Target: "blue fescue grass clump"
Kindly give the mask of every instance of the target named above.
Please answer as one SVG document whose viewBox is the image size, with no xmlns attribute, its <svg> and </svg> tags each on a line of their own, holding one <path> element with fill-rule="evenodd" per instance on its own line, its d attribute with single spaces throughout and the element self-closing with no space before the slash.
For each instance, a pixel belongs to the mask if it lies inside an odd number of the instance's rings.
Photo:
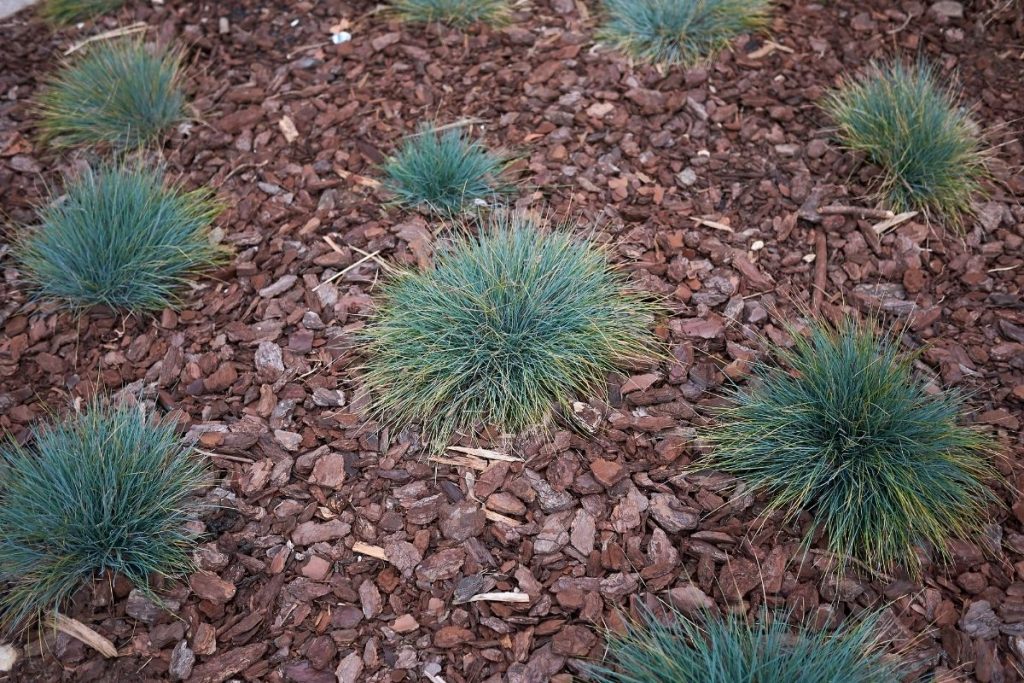
<svg viewBox="0 0 1024 683">
<path fill-rule="evenodd" d="M 224 250 L 210 242 L 210 225 L 220 209 L 207 189 L 188 192 L 164 184 L 162 174 L 138 164 L 119 164 L 86 171 L 66 187 L 66 196 L 41 210 L 41 224 L 25 232 L 15 249 L 24 277 L 38 298 L 55 300 L 80 311 L 96 306 L 129 311 L 156 311 L 179 303 L 179 293 L 191 276 L 222 261 Z"/>
<path fill-rule="evenodd" d="M 554 407 L 568 408 L 572 400 L 604 385 L 608 373 L 626 363 L 660 357 L 656 341 L 648 329 L 657 307 L 609 263 L 605 251 L 590 242 L 575 239 L 564 230 L 544 230 L 517 213 L 493 212 L 477 235 L 460 235 L 438 254 L 435 265 L 428 270 L 403 272 L 384 284 L 377 312 L 363 334 L 368 360 L 363 378 L 378 418 L 399 428 L 419 422 L 429 446 L 442 449 L 456 432 L 470 433 L 481 424 L 493 425 L 514 435 L 546 424 Z"/>
<path fill-rule="evenodd" d="M 74 23 L 95 17 L 102 14 L 116 10 L 124 4 L 126 0 L 45 0 L 40 8 L 41 17 L 52 23 L 61 25 Z"/>
<path fill-rule="evenodd" d="M 985 483 L 996 477 L 988 461 L 990 442 L 982 432 L 958 423 L 963 401 L 956 392 L 931 393 L 913 374 L 914 354 L 902 353 L 893 335 L 877 333 L 872 325 L 847 320 L 838 326 L 814 322 L 807 337 L 791 331 L 796 344 L 790 349 L 774 349 L 783 366 L 761 366 L 757 382 L 733 395 L 734 405 L 722 411 L 720 423 L 704 435 L 713 449 L 704 465 L 736 475 L 764 494 L 770 510 L 809 511 L 842 568 L 849 557 L 881 571 L 901 565 L 916 574 L 921 570 L 915 546 L 929 546 L 944 556 L 948 540 L 968 538 L 980 531 L 989 504 L 998 500 Z"/>
<path fill-rule="evenodd" d="M 107 570 L 117 572 L 150 595 L 149 579 L 157 575 L 172 577 L 190 572 L 194 534 L 186 527 L 197 511 L 194 495 L 205 479 L 204 468 L 191 446 L 182 442 L 173 423 L 160 424 L 146 418 L 138 408 L 112 406 L 96 400 L 85 410 L 34 432 L 31 448 L 9 443 L 0 449 L 0 581 L 9 585 L 0 595 L 0 630 L 9 631 L 26 625 L 42 612 L 61 608 L 85 580 Z"/>
<path fill-rule="evenodd" d="M 502 155 L 487 150 L 481 142 L 471 139 L 458 127 L 439 129 L 422 125 L 417 133 L 407 136 L 396 154 L 386 162 L 383 169 L 385 176 L 384 187 L 395 196 L 396 203 L 408 207 L 426 208 L 438 215 L 455 216 L 478 200 L 486 201 L 509 191 L 509 185 L 503 178 L 508 162 Z"/>
<path fill-rule="evenodd" d="M 39 10 L 40 15 L 50 23 L 60 26 L 81 22 L 107 12 L 112 12 L 125 4 L 125 0 L 44 0 Z"/>
<path fill-rule="evenodd" d="M 792 626 L 787 614 L 763 611 L 753 623 L 735 613 L 722 618 L 706 614 L 696 622 L 675 610 L 669 610 L 668 619 L 662 621 L 649 614 L 641 620 L 627 622 L 625 633 L 610 634 L 608 645 L 609 662 L 589 667 L 589 680 L 599 683 L 736 683 L 740 681 L 763 683 L 891 683 L 900 679 L 901 667 L 885 654 L 885 642 L 879 635 L 877 614 L 836 629 L 813 630 L 804 626 Z"/>
<path fill-rule="evenodd" d="M 982 191 L 982 181 L 986 174 L 986 154 L 976 126 L 968 110 L 958 105 L 956 93 L 940 83 L 940 77 L 929 63 L 922 61 L 909 65 L 897 61 L 886 64 L 873 64 L 861 78 L 849 78 L 825 100 L 824 108 L 838 126 L 839 137 L 846 147 L 862 154 L 881 169 L 880 194 L 883 202 L 891 209 L 900 212 L 914 210 L 945 220 L 955 227 L 961 227 L 964 218 L 972 212 L 973 196 Z"/>
<path fill-rule="evenodd" d="M 646 63 L 692 66 L 708 61 L 741 34 L 759 30 L 766 26 L 771 5 L 771 0 L 603 0 L 605 19 L 599 31 L 599 39 L 615 47 L 634 59 Z"/>
<path fill-rule="evenodd" d="M 403 21 L 419 24 L 437 21 L 457 27 L 464 27 L 478 22 L 495 26 L 507 22 L 510 10 L 507 0 L 391 0 L 391 6 L 395 14 Z"/>
<path fill-rule="evenodd" d="M 102 42 L 89 47 L 81 58 L 68 63 L 51 78 L 39 98 L 40 130 L 43 141 L 60 148 L 101 145 L 119 149 L 140 147 L 156 139 L 168 129 L 185 118 L 185 96 L 182 86 L 181 53 L 177 51 L 151 51 L 137 38 Z"/>
</svg>

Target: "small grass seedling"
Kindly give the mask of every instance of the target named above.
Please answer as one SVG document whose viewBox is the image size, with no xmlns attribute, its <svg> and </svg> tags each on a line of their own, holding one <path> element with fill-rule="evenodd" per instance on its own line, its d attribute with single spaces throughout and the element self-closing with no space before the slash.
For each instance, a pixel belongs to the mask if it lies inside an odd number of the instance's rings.
<svg viewBox="0 0 1024 683">
<path fill-rule="evenodd" d="M 963 228 L 964 219 L 972 213 L 973 198 L 983 190 L 982 181 L 987 174 L 987 156 L 978 131 L 968 110 L 956 104 L 956 93 L 941 84 L 934 68 L 922 60 L 911 66 L 898 61 L 886 64 L 875 63 L 859 78 L 849 78 L 824 100 L 824 108 L 838 126 L 839 139 L 849 149 L 862 154 L 881 169 L 879 193 L 886 207 L 897 212 L 917 210 L 932 218 L 942 219 L 958 230 Z"/>
<path fill-rule="evenodd" d="M 598 34 L 600 40 L 614 47 L 639 62 L 690 67 L 710 60 L 741 34 L 761 30 L 767 23 L 771 4 L 770 0 L 602 0 L 605 18 Z"/>
<path fill-rule="evenodd" d="M 418 132 L 407 137 L 395 155 L 384 164 L 385 188 L 395 196 L 395 203 L 404 206 L 425 208 L 440 216 L 453 217 L 477 201 L 486 201 L 510 191 L 509 185 L 503 178 L 508 161 L 501 155 L 488 151 L 481 142 L 469 139 L 459 127 L 437 129 L 422 125 Z"/>
<path fill-rule="evenodd" d="M 793 627 L 787 614 L 763 611 L 752 624 L 744 615 L 729 614 L 723 618 L 707 613 L 695 621 L 672 608 L 664 620 L 649 614 L 638 620 L 627 620 L 625 632 L 608 635 L 608 662 L 588 667 L 589 679 L 595 683 L 735 683 L 739 681 L 755 681 L 759 683 L 889 683 L 900 679 L 901 667 L 885 656 L 885 642 L 880 638 L 875 615 L 832 629 L 815 630 L 802 626 Z"/>
<path fill-rule="evenodd" d="M 0 448 L 0 579 L 9 585 L 0 595 L 0 630 L 10 632 L 25 627 L 44 612 L 61 609 L 85 581 L 107 570 L 119 573 L 152 597 L 148 582 L 155 576 L 179 577 L 192 569 L 190 554 L 196 539 L 186 524 L 196 515 L 195 493 L 205 480 L 204 467 L 191 448 L 182 442 L 173 424 L 160 424 L 145 418 L 138 408 L 108 406 L 97 400 L 83 411 L 35 431 L 31 448 L 9 443 Z"/>
<path fill-rule="evenodd" d="M 26 230 L 14 247 L 23 277 L 38 298 L 58 301 L 80 312 L 98 305 L 129 312 L 156 311 L 179 304 L 178 294 L 192 276 L 223 261 L 227 251 L 210 242 L 210 225 L 220 209 L 207 190 L 184 191 L 164 184 L 162 174 L 138 164 L 117 164 L 86 171 L 66 187 L 66 197 L 42 209 L 40 225 Z"/>
<path fill-rule="evenodd" d="M 44 0 L 40 8 L 41 16 L 51 23 L 58 25 L 64 25 L 86 20 L 118 9 L 125 4 L 125 0 Z"/>
<path fill-rule="evenodd" d="M 409 23 L 420 24 L 439 22 L 461 28 L 477 23 L 482 23 L 494 26 L 502 25 L 508 21 L 510 10 L 508 0 L 391 0 L 391 7 L 398 18 Z"/>
<path fill-rule="evenodd" d="M 999 500 L 984 482 L 996 479 L 986 457 L 992 450 L 985 433 L 958 423 L 963 401 L 955 391 L 932 393 L 913 374 L 914 355 L 901 352 L 894 337 L 875 332 L 872 325 L 847 321 L 837 326 L 814 322 L 808 337 L 792 331 L 795 344 L 791 349 L 773 349 L 784 367 L 763 365 L 755 382 L 733 394 L 734 405 L 720 412 L 720 424 L 704 433 L 713 450 L 703 466 L 734 474 L 765 495 L 769 510 L 810 511 L 816 526 L 824 530 L 828 549 L 839 558 L 838 570 L 852 558 L 878 571 L 903 566 L 916 575 L 921 569 L 915 547 L 927 546 L 944 556 L 949 539 L 967 539 L 980 532 L 989 504 Z"/>
<path fill-rule="evenodd" d="M 547 424 L 556 406 L 571 414 L 570 401 L 604 386 L 608 373 L 625 364 L 660 357 L 657 342 L 647 329 L 658 308 L 609 263 L 603 249 L 560 230 L 544 230 L 517 213 L 493 212 L 477 236 L 460 235 L 438 253 L 436 265 L 427 270 L 402 272 L 384 285 L 377 312 L 363 334 L 368 359 L 362 381 L 369 390 L 377 418 L 401 428 L 414 423 L 420 424 L 429 447 L 441 450 L 456 432 L 470 433 L 481 424 L 493 425 L 513 435 Z"/>
<path fill-rule="evenodd" d="M 38 101 L 42 141 L 59 148 L 83 146 L 105 146 L 119 150 L 138 148 L 155 140 L 168 129 L 185 118 L 185 96 L 182 86 L 181 53 L 177 51 L 151 51 L 137 38 L 125 38 L 89 45 L 83 55 L 68 62 L 46 85 Z"/>
</svg>

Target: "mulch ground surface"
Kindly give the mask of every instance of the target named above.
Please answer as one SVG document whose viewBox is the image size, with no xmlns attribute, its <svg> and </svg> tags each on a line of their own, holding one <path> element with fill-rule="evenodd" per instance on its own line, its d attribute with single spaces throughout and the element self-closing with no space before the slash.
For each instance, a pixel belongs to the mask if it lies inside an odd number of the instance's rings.
<svg viewBox="0 0 1024 683">
<path fill-rule="evenodd" d="M 26 12 L 0 25 L 0 202 L 9 231 L 31 222 L 48 189 L 91 159 L 87 154 L 55 155 L 35 143 L 31 98 L 70 44 L 103 29 L 145 20 L 159 39 L 189 44 L 195 120 L 173 132 L 162 152 L 170 174 L 189 186 L 212 185 L 226 204 L 218 228 L 238 255 L 230 267 L 200 282 L 182 311 L 129 319 L 93 311 L 82 319 L 27 301 L 8 256 L 0 289 L 0 428 L 24 439 L 30 426 L 79 395 L 123 389 L 175 416 L 208 454 L 217 476 L 195 576 L 163 586 L 174 613 L 159 610 L 115 577 L 83 589 L 69 613 L 115 642 L 121 656 L 107 661 L 75 639 L 55 637 L 40 655 L 23 658 L 8 681 L 228 680 L 309 683 L 373 681 L 568 682 L 586 659 L 603 656 L 602 626 L 618 622 L 618 610 L 669 599 L 684 609 L 758 610 L 766 602 L 821 624 L 891 602 L 886 626 L 918 671 L 940 680 L 1016 681 L 1024 678 L 1024 509 L 1016 491 L 1024 442 L 1024 208 L 1024 147 L 1015 135 L 1024 119 L 1024 18 L 967 2 L 963 18 L 915 1 L 781 2 L 770 39 L 750 39 L 701 70 L 636 68 L 592 43 L 595 6 L 570 0 L 535 0 L 504 30 L 401 26 L 364 3 L 229 0 L 132 7 L 98 25 L 54 33 Z M 543 441 L 488 445 L 524 458 L 521 462 L 462 460 L 459 465 L 427 463 L 414 432 L 397 434 L 365 422 L 351 332 L 363 324 L 384 261 L 429 263 L 439 226 L 421 216 L 384 207 L 376 166 L 419 121 L 473 118 L 487 141 L 517 155 L 518 206 L 552 218 L 576 217 L 651 291 L 665 296 L 674 314 L 657 327 L 677 361 L 612 378 L 607 399 L 578 406 L 597 426 L 591 438 L 557 429 Z M 828 554 L 797 548 L 808 520 L 760 514 L 764 504 L 725 475 L 693 474 L 694 438 L 729 381 L 747 376 L 761 335 L 785 342 L 782 324 L 803 309 L 834 316 L 847 306 L 904 324 L 908 347 L 927 345 L 918 366 L 936 382 L 970 391 L 973 419 L 992 427 L 1004 445 L 1005 503 L 984 538 L 953 545 L 951 565 L 929 565 L 922 579 L 862 573 L 827 580 Z M 957 73 L 995 148 L 991 190 L 964 240 L 912 219 L 877 237 L 871 219 L 815 213 L 815 206 L 861 204 L 874 172 L 837 147 L 816 102 L 841 74 L 896 52 L 925 55 Z M 527 604 L 470 600 L 489 591 L 524 591 Z M 350 31 L 352 41 L 334 46 L 330 34 Z"/>
</svg>

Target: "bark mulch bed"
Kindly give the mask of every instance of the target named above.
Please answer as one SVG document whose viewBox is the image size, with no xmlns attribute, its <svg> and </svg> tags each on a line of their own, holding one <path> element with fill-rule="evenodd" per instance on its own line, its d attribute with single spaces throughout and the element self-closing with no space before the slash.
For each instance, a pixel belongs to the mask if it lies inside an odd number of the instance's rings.
<svg viewBox="0 0 1024 683">
<path fill-rule="evenodd" d="M 753 38 L 705 69 L 656 71 L 592 47 L 594 5 L 570 0 L 535 0 L 503 31 L 390 24 L 370 3 L 231 0 L 138 5 L 94 27 L 55 34 L 27 12 L 0 23 L 0 202 L 8 229 L 29 222 L 47 190 L 89 155 L 56 156 L 35 144 L 30 100 L 67 45 L 97 30 L 145 20 L 159 38 L 190 44 L 196 120 L 173 132 L 163 154 L 172 176 L 215 187 L 228 206 L 219 228 L 238 254 L 232 266 L 201 282 L 187 309 L 128 320 L 95 311 L 79 321 L 54 308 L 27 303 L 7 258 L 0 288 L 0 428 L 24 438 L 28 426 L 80 395 L 123 389 L 174 413 L 210 456 L 218 476 L 196 576 L 164 587 L 175 614 L 164 613 L 114 579 L 83 590 L 71 614 L 114 641 L 121 656 L 106 661 L 76 640 L 58 636 L 44 655 L 23 658 L 7 681 L 165 680 L 218 681 L 570 681 L 584 658 L 602 656 L 601 625 L 618 620 L 617 610 L 662 597 L 690 610 L 702 605 L 752 610 L 767 602 L 824 624 L 865 607 L 890 603 L 888 627 L 912 660 L 935 680 L 1015 681 L 1024 678 L 1024 506 L 1009 486 L 999 492 L 1007 503 L 984 539 L 954 545 L 952 566 L 930 566 L 924 579 L 863 574 L 825 580 L 829 557 L 797 550 L 806 517 L 788 527 L 727 476 L 689 474 L 695 429 L 705 424 L 725 382 L 747 375 L 760 333 L 782 342 L 781 324 L 806 309 L 831 314 L 850 307 L 906 322 L 907 345 L 928 344 L 919 369 L 970 393 L 976 420 L 995 429 L 1006 449 L 999 467 L 1016 486 L 1024 440 L 1024 208 L 1024 147 L 1015 136 L 1024 117 L 1024 20 L 1016 10 L 993 13 L 985 3 L 966 3 L 964 17 L 947 16 L 919 2 L 780 2 L 768 42 Z M 612 380 L 608 401 L 581 406 L 598 427 L 593 439 L 558 430 L 549 441 L 517 445 L 524 462 L 487 462 L 484 468 L 426 463 L 412 433 L 393 434 L 364 422 L 351 331 L 361 325 L 382 268 L 365 254 L 408 264 L 429 260 L 436 226 L 419 216 L 383 207 L 374 167 L 423 118 L 445 121 L 479 118 L 486 139 L 519 155 L 520 206 L 591 226 L 648 289 L 666 296 L 675 313 L 658 328 L 678 362 Z M 836 147 L 816 101 L 840 74 L 896 52 L 925 55 L 957 71 L 996 148 L 992 191 L 963 241 L 911 220 L 877 237 L 870 218 L 816 214 L 816 206 L 861 204 L 870 172 Z M 468 600 L 483 591 L 526 592 L 528 604 Z M 330 33 L 344 28 L 353 41 L 333 46 Z M 289 142 L 280 123 L 287 116 L 300 135 Z"/>
</svg>

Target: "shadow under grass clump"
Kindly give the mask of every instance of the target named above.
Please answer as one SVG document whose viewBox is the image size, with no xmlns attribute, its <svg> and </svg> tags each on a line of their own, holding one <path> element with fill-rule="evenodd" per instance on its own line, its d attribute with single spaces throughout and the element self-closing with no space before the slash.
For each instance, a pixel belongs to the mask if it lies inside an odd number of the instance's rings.
<svg viewBox="0 0 1024 683">
<path fill-rule="evenodd" d="M 39 99 L 40 129 L 43 141 L 62 148 L 81 146 L 107 145 L 116 149 L 138 148 L 156 139 L 169 128 L 185 118 L 185 96 L 182 88 L 181 53 L 177 51 L 151 51 L 137 38 L 102 42 L 88 47 L 84 55 L 68 63 L 50 79 Z"/>
<path fill-rule="evenodd" d="M 985 484 L 996 476 L 986 457 L 993 450 L 985 433 L 958 423 L 963 401 L 957 392 L 932 393 L 912 374 L 915 355 L 900 352 L 897 340 L 849 319 L 834 328 L 823 322 L 814 323 L 807 338 L 792 330 L 793 349 L 774 348 L 784 367 L 761 366 L 752 385 L 733 394 L 734 405 L 721 411 L 719 424 L 703 434 L 712 450 L 703 467 L 735 474 L 766 496 L 768 510 L 809 511 L 817 527 L 824 529 L 828 549 L 838 557 L 840 570 L 851 557 L 874 569 L 887 570 L 901 565 L 916 575 L 921 571 L 916 546 L 929 546 L 945 557 L 949 539 L 967 539 L 980 532 L 989 504 L 999 500 Z"/>
<path fill-rule="evenodd" d="M 671 608 L 665 621 L 648 614 L 642 621 L 627 621 L 625 633 L 610 634 L 608 644 L 609 663 L 588 666 L 588 680 L 598 683 L 735 683 L 741 681 L 755 681 L 759 683 L 891 683 L 900 679 L 901 667 L 885 654 L 885 642 L 879 635 L 877 614 L 836 629 L 813 630 L 803 626 L 793 628 L 787 614 L 763 611 L 752 624 L 745 617 L 731 614 L 723 618 L 707 613 L 695 621 Z"/>
<path fill-rule="evenodd" d="M 401 272 L 384 285 L 376 314 L 362 334 L 368 360 L 362 380 L 370 393 L 376 417 L 399 428 L 419 422 L 428 446 L 442 450 L 455 432 L 470 432 L 484 423 L 514 435 L 545 424 L 557 406 L 571 414 L 570 401 L 605 384 L 608 373 L 621 365 L 659 357 L 658 343 L 648 330 L 657 307 L 614 268 L 601 248 L 561 231 L 545 231 L 519 214 L 491 213 L 477 236 L 461 235 L 438 253 L 435 266 L 426 270 Z"/>
<path fill-rule="evenodd" d="M 62 25 L 74 23 L 95 17 L 119 9 L 127 0 L 43 0 L 40 10 L 41 17 L 54 24 Z"/>
<path fill-rule="evenodd" d="M 986 155 L 976 126 L 967 109 L 957 105 L 955 92 L 940 84 L 935 69 L 923 60 L 909 66 L 898 61 L 888 64 L 873 64 L 862 77 L 848 79 L 824 101 L 824 108 L 838 126 L 838 136 L 846 147 L 863 155 L 882 170 L 879 186 L 881 198 L 886 207 L 898 212 L 917 210 L 929 217 L 943 219 L 960 230 L 965 217 L 972 213 L 973 197 L 982 190 L 982 181 L 986 174 Z"/>
<path fill-rule="evenodd" d="M 147 419 L 138 408 L 110 406 L 96 400 L 83 412 L 77 412 L 50 426 L 36 429 L 31 449 L 11 442 L 0 448 L 0 581 L 10 584 L 0 595 L 0 631 L 12 631 L 24 626 L 45 611 L 61 608 L 86 579 L 108 570 L 119 573 L 151 596 L 148 581 L 156 575 L 177 577 L 190 571 L 194 534 L 186 527 L 197 511 L 194 495 L 205 479 L 204 468 L 190 446 L 182 442 L 174 424 L 159 424 Z"/>
<path fill-rule="evenodd" d="M 510 11 L 507 0 L 391 0 L 391 6 L 394 14 L 402 21 L 419 24 L 437 21 L 453 26 L 462 28 L 479 22 L 494 26 L 508 22 Z"/>
<path fill-rule="evenodd" d="M 767 24 L 772 2 L 768 0 L 602 0 L 605 18 L 598 34 L 599 39 L 641 62 L 675 65 L 694 66 L 711 59 L 741 34 L 759 30 Z"/>
<path fill-rule="evenodd" d="M 469 139 L 460 128 L 438 129 L 422 125 L 417 133 L 406 137 L 397 153 L 385 163 L 383 169 L 385 176 L 384 187 L 395 196 L 397 204 L 411 208 L 425 208 L 438 215 L 449 217 L 456 215 L 478 200 L 484 201 L 510 191 L 510 186 L 503 178 L 508 162 L 502 155 L 488 151 L 481 142 Z"/>
<path fill-rule="evenodd" d="M 131 312 L 155 311 L 178 304 L 178 293 L 193 275 L 222 261 L 227 251 L 210 242 L 210 226 L 219 209 L 208 190 L 185 191 L 164 184 L 162 174 L 137 164 L 104 166 L 98 170 L 88 170 L 68 184 L 65 197 L 41 210 L 41 224 L 26 231 L 14 248 L 23 276 L 37 298 L 55 300 L 81 311 L 98 305 Z"/>
</svg>

